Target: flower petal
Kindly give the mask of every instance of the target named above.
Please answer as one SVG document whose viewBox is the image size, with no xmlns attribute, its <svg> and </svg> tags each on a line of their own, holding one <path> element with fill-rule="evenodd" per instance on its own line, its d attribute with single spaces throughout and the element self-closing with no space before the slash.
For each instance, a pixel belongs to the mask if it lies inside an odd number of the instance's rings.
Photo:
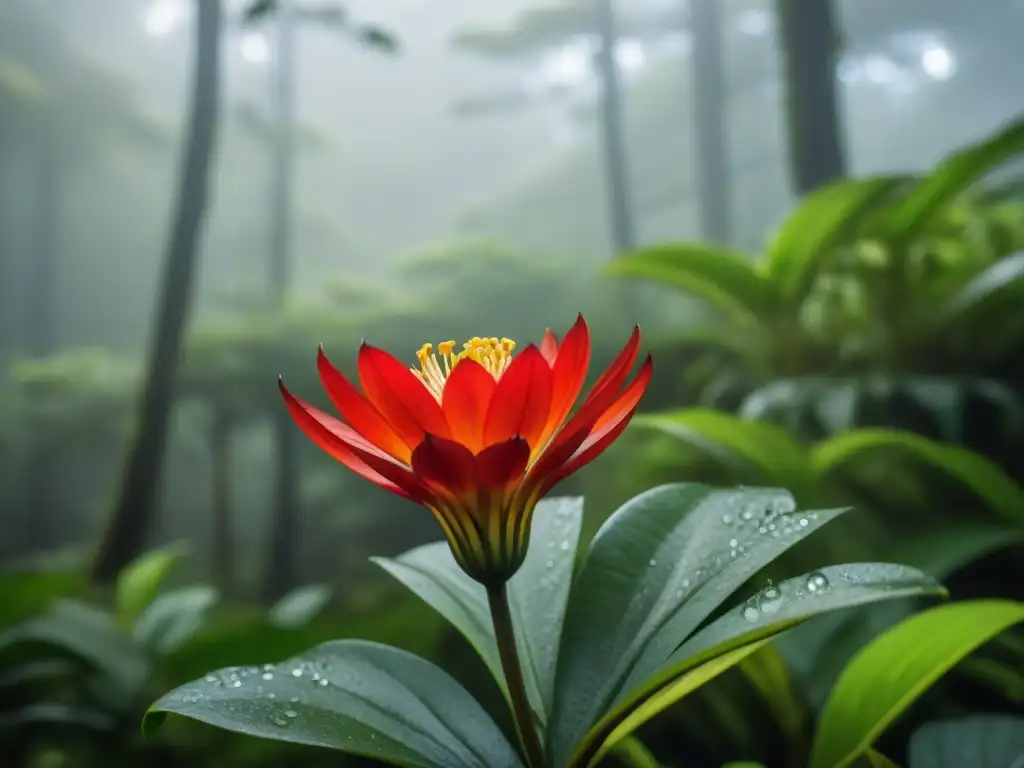
<svg viewBox="0 0 1024 768">
<path fill-rule="evenodd" d="M 464 445 L 474 454 L 483 447 L 483 438 L 485 418 L 496 387 L 495 377 L 474 359 L 466 359 L 458 362 L 452 370 L 445 384 L 442 396 L 442 410 L 450 428 L 452 439 Z"/>
<path fill-rule="evenodd" d="M 517 437 L 504 442 L 493 444 L 476 455 L 474 459 L 477 486 L 481 488 L 502 491 L 517 484 L 522 479 L 530 459 L 530 446 L 527 440 Z"/>
<path fill-rule="evenodd" d="M 486 416 L 482 441 L 485 446 L 506 441 L 515 437 L 524 437 L 532 448 L 538 448 L 538 439 L 547 421 L 550 410 L 552 386 L 552 371 L 536 346 L 531 344 L 516 357 L 498 381 Z"/>
<path fill-rule="evenodd" d="M 523 479 L 530 460 L 531 451 L 530 444 L 524 438 L 515 438 L 490 446 L 475 457 L 478 490 L 475 515 L 481 528 L 486 531 L 489 561 L 493 563 L 518 563 L 521 557 L 523 541 L 523 527 L 528 519 L 529 510 L 512 503 L 516 488 Z"/>
<path fill-rule="evenodd" d="M 548 328 L 545 332 L 540 348 L 541 353 L 548 365 L 553 367 L 556 361 L 559 349 L 559 343 L 556 335 Z"/>
<path fill-rule="evenodd" d="M 412 446 L 403 441 L 376 408 L 364 398 L 358 389 L 329 361 L 322 346 L 318 350 L 317 364 L 322 384 L 332 403 L 346 422 L 369 441 L 404 463 L 408 464 L 411 456 Z"/>
<path fill-rule="evenodd" d="M 382 453 L 346 425 L 291 394 L 279 379 L 279 387 L 291 416 L 303 432 L 319 447 L 335 459 L 359 475 L 383 488 L 403 497 L 422 503 L 429 495 L 409 470 Z"/>
<path fill-rule="evenodd" d="M 367 398 L 387 420 L 407 445 L 418 446 L 427 432 L 449 438 L 450 432 L 439 404 L 433 396 L 408 368 L 390 354 L 364 342 L 359 351 L 358 368 L 361 386 Z"/>
<path fill-rule="evenodd" d="M 475 468 L 474 455 L 462 444 L 454 441 L 428 434 L 420 445 L 412 453 L 412 469 L 419 478 L 429 486 L 449 496 L 462 497 L 475 490 Z"/>
<path fill-rule="evenodd" d="M 620 395 L 609 409 L 595 423 L 594 428 L 568 460 L 541 482 L 541 494 L 546 493 L 559 482 L 595 459 L 621 434 L 628 425 L 649 383 L 653 370 L 652 358 L 648 356 L 632 382 Z"/>
<path fill-rule="evenodd" d="M 552 390 L 551 403 L 548 418 L 538 438 L 540 445 L 544 445 L 566 420 L 584 384 L 589 366 L 591 346 L 588 327 L 581 313 L 558 348 L 557 356 L 552 366 Z"/>
<path fill-rule="evenodd" d="M 615 400 L 635 361 L 639 350 L 640 338 L 640 327 L 635 325 L 632 335 L 618 355 L 595 383 L 577 411 L 555 436 L 550 445 L 545 449 L 545 453 L 558 447 L 566 440 L 579 434 L 581 428 L 589 431 L 592 425 L 611 404 Z"/>
</svg>

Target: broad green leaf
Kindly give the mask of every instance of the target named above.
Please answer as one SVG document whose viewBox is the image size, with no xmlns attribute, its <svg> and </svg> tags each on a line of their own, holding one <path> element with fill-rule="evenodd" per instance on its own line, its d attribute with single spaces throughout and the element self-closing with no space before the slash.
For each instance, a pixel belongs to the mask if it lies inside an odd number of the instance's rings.
<svg viewBox="0 0 1024 768">
<path fill-rule="evenodd" d="M 583 517 L 583 498 L 543 499 L 535 510 L 530 545 L 525 563 L 509 583 L 509 599 L 525 681 L 532 708 L 541 725 L 547 722 L 554 695 L 555 665 Z M 438 542 L 416 548 L 395 559 L 374 558 L 376 562 L 451 622 L 478 652 L 504 691 L 504 677 L 491 622 L 486 593 L 482 586 L 468 579 L 456 563 L 446 542 Z"/>
<path fill-rule="evenodd" d="M 317 583 L 300 587 L 282 597 L 271 609 L 269 613 L 269 620 L 273 625 L 285 628 L 299 627 L 306 624 L 320 613 L 331 599 L 331 588 L 329 584 Z"/>
<path fill-rule="evenodd" d="M 78 574 L 61 571 L 19 570 L 0 574 L 0 629 L 43 612 L 58 600 L 80 592 L 83 586 L 83 578 Z"/>
<path fill-rule="evenodd" d="M 909 432 L 879 428 L 857 430 L 828 439 L 811 448 L 811 459 L 815 472 L 822 476 L 832 473 L 864 452 L 879 450 L 900 450 L 954 478 L 967 487 L 993 511 L 1012 524 L 1024 526 L 1024 490 L 996 464 L 979 454 L 961 447 L 941 444 Z"/>
<path fill-rule="evenodd" d="M 779 299 L 795 311 L 828 253 L 837 246 L 851 241 L 867 215 L 877 211 L 881 205 L 890 201 L 894 193 L 907 184 L 907 176 L 887 176 L 842 181 L 816 191 L 804 199 L 794 211 L 783 221 L 770 240 L 762 270 L 770 281 Z"/>
<path fill-rule="evenodd" d="M 613 261 L 605 268 L 605 272 L 612 275 L 639 278 L 680 289 L 699 297 L 729 315 L 738 324 L 755 328 L 767 321 L 766 315 L 770 310 L 770 286 L 755 268 L 753 258 L 746 254 L 699 243 L 676 243 L 652 246 L 629 253 Z"/>
<path fill-rule="evenodd" d="M 1024 151 L 1024 121 L 1017 121 L 992 137 L 952 155 L 941 164 L 937 170 L 916 183 L 902 201 L 886 212 L 882 231 L 884 239 L 904 246 L 919 236 L 936 214 L 955 198 L 962 194 L 996 167 Z"/>
<path fill-rule="evenodd" d="M 130 627 L 142 611 L 154 600 L 167 577 L 178 561 L 190 551 L 190 545 L 185 541 L 167 547 L 151 551 L 142 555 L 128 565 L 118 576 L 116 586 L 116 598 L 118 619 L 124 629 Z"/>
<path fill-rule="evenodd" d="M 133 634 L 135 640 L 158 655 L 167 654 L 184 643 L 201 628 L 209 610 L 219 599 L 218 591 L 213 587 L 201 585 L 181 588 L 159 595 L 140 615 L 134 625 Z"/>
<path fill-rule="evenodd" d="M 555 680 L 555 706 L 547 736 L 554 765 L 563 765 L 586 732 L 619 698 L 657 671 L 678 646 L 755 573 L 843 510 L 800 513 L 789 493 L 779 489 L 750 488 L 731 490 L 692 484 L 660 486 L 630 500 L 606 521 L 592 542 L 570 594 Z"/>
<path fill-rule="evenodd" d="M 911 568 L 883 563 L 862 563 L 828 567 L 765 589 L 708 625 L 676 649 L 658 671 L 617 702 L 614 708 L 581 740 L 570 766 L 592 766 L 616 739 L 629 733 L 701 685 L 759 650 L 777 634 L 821 613 L 879 601 L 921 594 L 939 594 L 944 591 L 933 579 Z"/>
<path fill-rule="evenodd" d="M 740 479 L 753 476 L 758 483 L 773 485 L 787 489 L 799 499 L 806 500 L 815 496 L 814 475 L 807 450 L 780 428 L 764 422 L 746 421 L 728 413 L 710 409 L 695 408 L 654 414 L 639 414 L 631 422 L 638 427 L 654 429 L 681 440 L 736 472 Z"/>
<path fill-rule="evenodd" d="M 1024 717 L 1015 717 L 1004 715 L 975 715 L 967 717 L 930 723 L 922 726 L 911 737 L 908 748 L 908 768 L 1018 768 L 1024 765 Z"/>
<path fill-rule="evenodd" d="M 142 727 L 149 733 L 158 726 L 166 713 L 177 714 L 238 733 L 276 740 L 329 748 L 407 768 L 486 768 L 523 766 L 517 754 L 498 727 L 468 693 L 442 670 L 417 656 L 380 644 L 351 640 L 328 642 L 281 664 L 223 669 L 180 687 L 160 698 L 148 711 Z"/>
<path fill-rule="evenodd" d="M 1024 603 L 1000 600 L 977 600 L 940 606 L 911 617 L 871 642 L 852 660 L 838 680 L 821 714 L 811 759 L 811 768 L 846 768 L 877 740 L 881 733 L 946 672 L 978 647 L 1015 624 L 1024 621 Z"/>
<path fill-rule="evenodd" d="M 55 604 L 49 612 L 18 626 L 12 633 L 16 641 L 42 644 L 60 653 L 82 660 L 103 675 L 113 696 L 122 704 L 136 694 L 149 672 L 147 661 L 137 646 L 121 632 L 113 618 L 108 614 L 88 604 L 68 599 L 64 599 Z"/>
<path fill-rule="evenodd" d="M 916 600 L 909 599 L 891 601 L 854 612 L 837 612 L 801 626 L 777 640 L 776 645 L 787 660 L 790 673 L 800 682 L 805 696 L 815 709 L 820 709 L 845 666 L 854 655 L 871 640 L 909 616 L 915 610 Z M 1024 544 L 1024 531 L 976 523 L 939 523 L 931 530 L 917 534 L 910 541 L 898 540 L 888 551 L 890 558 L 916 568 L 941 581 L 985 555 L 1005 547 Z"/>
</svg>

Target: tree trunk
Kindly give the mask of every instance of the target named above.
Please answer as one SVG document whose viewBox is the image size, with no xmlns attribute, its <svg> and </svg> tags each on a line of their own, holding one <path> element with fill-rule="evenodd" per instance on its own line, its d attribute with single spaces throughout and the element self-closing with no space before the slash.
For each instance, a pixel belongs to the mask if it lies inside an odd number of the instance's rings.
<svg viewBox="0 0 1024 768">
<path fill-rule="evenodd" d="M 797 191 L 802 195 L 846 176 L 846 157 L 840 122 L 836 83 L 836 68 L 841 45 L 833 0 L 777 0 L 780 36 L 779 42 L 783 57 L 791 175 Z"/>
<path fill-rule="evenodd" d="M 602 84 L 601 114 L 603 134 L 603 147 L 612 231 L 613 244 L 616 254 L 631 250 L 636 246 L 635 225 L 627 160 L 627 153 L 623 122 L 623 110 L 618 69 L 615 57 L 617 34 L 612 0 L 594 0 L 597 4 L 598 30 L 601 42 L 596 61 Z"/>
<path fill-rule="evenodd" d="M 207 207 L 208 185 L 217 125 L 220 84 L 220 42 L 223 11 L 220 0 L 197 0 L 192 104 L 173 227 L 165 255 L 160 299 L 149 356 L 146 380 L 136 430 L 128 455 L 119 496 L 94 564 L 94 576 L 101 581 L 112 581 L 122 567 L 142 551 L 156 515 L 161 470 L 171 419 L 178 365 L 193 288 L 203 221 Z"/>
<path fill-rule="evenodd" d="M 279 0 L 277 12 L 277 49 L 274 92 L 276 127 L 274 134 L 273 175 L 271 182 L 270 293 L 278 305 L 283 305 L 290 283 L 291 261 L 290 245 L 292 216 L 291 209 L 295 143 L 294 139 L 295 109 L 294 78 L 295 57 L 294 42 L 296 21 L 293 0 Z M 273 415 L 273 424 L 276 483 L 269 549 L 262 592 L 269 601 L 279 597 L 296 586 L 297 553 L 299 541 L 297 430 L 282 403 Z"/>
<path fill-rule="evenodd" d="M 698 200 L 703 238 L 719 244 L 728 244 L 730 236 L 730 184 L 732 171 L 728 154 L 725 112 L 729 102 L 723 72 L 722 21 L 719 0 L 693 0 L 690 6 L 692 36 L 694 43 L 692 59 L 693 114 L 694 118 Z"/>
</svg>

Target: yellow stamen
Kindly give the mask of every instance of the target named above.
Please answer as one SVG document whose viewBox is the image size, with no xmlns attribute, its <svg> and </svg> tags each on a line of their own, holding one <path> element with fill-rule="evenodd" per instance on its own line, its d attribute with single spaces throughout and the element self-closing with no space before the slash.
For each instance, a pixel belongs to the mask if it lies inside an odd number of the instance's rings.
<svg viewBox="0 0 1024 768">
<path fill-rule="evenodd" d="M 462 352 L 454 352 L 456 343 L 452 341 L 438 343 L 436 355 L 433 344 L 426 343 L 417 351 L 418 366 L 410 369 L 423 383 L 439 402 L 442 397 L 445 383 L 454 368 L 460 361 L 468 359 L 476 361 L 497 380 L 510 365 L 515 344 L 514 340 L 506 339 L 474 337 L 463 344 Z"/>
</svg>

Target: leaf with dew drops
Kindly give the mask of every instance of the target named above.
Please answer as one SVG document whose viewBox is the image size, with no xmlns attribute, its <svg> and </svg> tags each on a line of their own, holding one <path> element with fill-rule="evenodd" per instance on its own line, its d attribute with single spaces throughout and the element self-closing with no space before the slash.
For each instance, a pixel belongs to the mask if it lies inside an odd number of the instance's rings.
<svg viewBox="0 0 1024 768">
<path fill-rule="evenodd" d="M 379 644 L 353 640 L 328 642 L 281 664 L 219 670 L 169 692 L 151 706 L 142 725 L 145 732 L 152 732 L 169 712 L 245 735 L 335 749 L 406 768 L 491 768 L 495 766 L 522 767 L 520 758 L 499 728 L 465 689 L 439 668 L 412 654 Z"/>
<path fill-rule="evenodd" d="M 570 597 L 557 667 L 555 707 L 547 739 L 554 764 L 565 765 L 577 744 L 619 698 L 657 672 L 669 655 L 755 573 L 844 510 L 798 511 L 793 497 L 785 490 L 773 488 L 720 489 L 698 484 L 676 484 L 657 487 L 628 501 L 601 527 L 584 559 Z"/>
</svg>

